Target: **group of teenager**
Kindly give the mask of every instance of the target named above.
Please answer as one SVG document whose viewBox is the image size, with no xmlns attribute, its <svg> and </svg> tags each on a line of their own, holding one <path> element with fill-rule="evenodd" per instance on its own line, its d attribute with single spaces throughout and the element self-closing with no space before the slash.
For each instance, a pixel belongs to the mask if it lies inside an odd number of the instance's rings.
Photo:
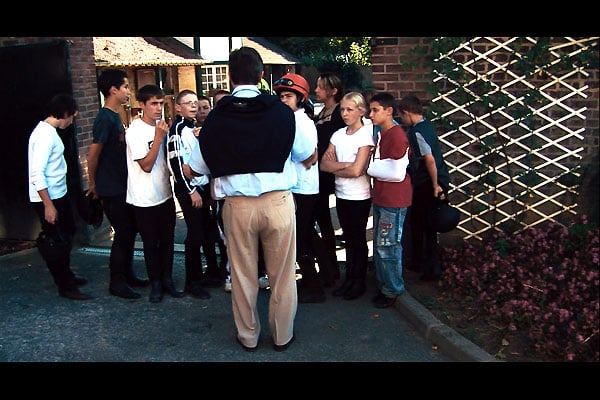
<svg viewBox="0 0 600 400">
<path fill-rule="evenodd" d="M 143 113 L 126 129 L 117 111 L 131 96 L 126 72 L 107 68 L 98 76 L 98 86 L 106 101 L 95 119 L 88 161 L 89 187 L 86 194 L 99 198 L 114 232 L 109 262 L 109 293 L 129 300 L 141 297 L 133 288 L 151 286 L 149 301 L 159 303 L 165 294 L 178 298 L 187 294 L 208 300 L 210 282 L 229 283 L 237 341 L 245 351 L 257 350 L 261 328 L 257 307 L 261 263 L 267 275 L 270 291 L 268 318 L 274 350 L 283 352 L 295 340 L 294 323 L 298 302 L 313 303 L 325 301 L 325 287 L 332 287 L 341 276 L 329 200 L 335 194 L 337 214 L 345 239 L 345 277 L 331 293 L 351 301 L 365 294 L 368 254 L 366 227 L 372 205 L 374 222 L 374 254 L 378 291 L 372 302 L 379 308 L 390 307 L 404 290 L 402 274 L 402 231 L 409 205 L 412 213 L 412 261 L 419 263 L 426 278 L 439 274 L 439 264 L 430 250 L 436 250 L 437 236 L 419 219 L 436 197 L 446 196 L 449 178 L 432 124 L 424 118 L 420 101 L 412 95 L 401 99 L 398 108 L 392 95 L 378 92 L 367 102 L 360 92 L 345 93 L 339 76 L 327 72 L 318 76 L 314 95 L 324 106 L 317 116 L 313 116 L 308 81 L 298 74 L 288 73 L 273 83 L 274 96 L 259 89 L 265 71 L 259 52 L 244 46 L 229 53 L 229 76 L 233 89 L 210 107 L 210 100 L 185 89 L 175 97 L 176 118 L 169 126 L 163 117 L 165 94 L 156 84 L 140 87 L 135 96 Z M 35 128 L 29 142 L 30 199 L 39 215 L 44 236 L 64 239 L 68 246 L 56 257 L 42 253 L 62 297 L 79 300 L 91 298 L 78 289 L 88 281 L 73 274 L 69 264 L 70 245 L 75 227 L 68 200 L 64 148 L 56 130 L 70 126 L 78 108 L 70 95 L 60 95 L 51 100 L 46 119 Z M 184 291 L 177 290 L 173 281 L 174 235 L 176 210 L 174 195 L 180 205 L 186 222 Z M 401 160 L 410 147 L 411 173 L 398 177 L 366 173 L 370 164 L 385 160 Z M 132 267 L 134 241 L 138 232 L 142 239 L 148 280 L 137 278 Z M 398 112 L 409 134 L 393 119 Z M 218 265 L 214 247 L 218 244 L 221 259 Z M 201 252 L 206 257 L 207 269 L 202 267 Z M 303 279 L 296 283 L 297 267 Z"/>
</svg>

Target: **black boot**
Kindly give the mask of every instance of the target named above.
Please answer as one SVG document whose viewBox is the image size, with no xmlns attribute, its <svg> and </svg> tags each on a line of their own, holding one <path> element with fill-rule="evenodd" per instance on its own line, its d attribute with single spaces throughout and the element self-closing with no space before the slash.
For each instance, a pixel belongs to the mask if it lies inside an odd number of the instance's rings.
<svg viewBox="0 0 600 400">
<path fill-rule="evenodd" d="M 92 298 L 91 296 L 80 291 L 76 284 L 74 279 L 66 284 L 60 286 L 58 291 L 60 296 L 66 298 L 74 300 L 87 300 Z"/>
<path fill-rule="evenodd" d="M 149 301 L 152 303 L 157 303 L 161 302 L 163 298 L 163 294 L 162 285 L 160 281 L 151 281 L 151 292 L 149 296 Z"/>
<path fill-rule="evenodd" d="M 340 286 L 332 291 L 332 295 L 335 296 L 344 296 L 346 292 L 350 289 L 353 284 L 353 280 L 349 278 L 348 278 L 344 280 L 344 281 Z"/>
<path fill-rule="evenodd" d="M 210 293 L 203 288 L 202 283 L 201 281 L 197 281 L 189 283 L 186 282 L 185 288 L 185 292 L 192 296 L 192 297 L 202 299 L 210 299 L 211 297 Z"/>
<path fill-rule="evenodd" d="M 185 296 L 185 293 L 176 289 L 172 280 L 162 281 L 162 287 L 163 291 L 171 296 L 171 297 L 176 298 L 180 298 Z"/>
<path fill-rule="evenodd" d="M 365 279 L 353 279 L 352 284 L 348 290 L 344 293 L 343 298 L 346 300 L 352 300 L 361 297 L 366 291 L 366 284 L 364 280 Z"/>
<path fill-rule="evenodd" d="M 336 255 L 334 250 L 332 255 L 326 248 L 323 239 L 313 230 L 312 244 L 314 253 L 319 267 L 319 271 L 318 275 L 324 287 L 331 287 L 335 285 L 335 281 L 340 277 L 339 267 Z"/>
<path fill-rule="evenodd" d="M 298 258 L 298 264 L 302 272 L 302 276 L 301 285 L 298 289 L 298 303 L 320 303 L 325 301 L 325 293 L 322 287 L 321 282 L 317 274 L 314 259 L 310 256 L 306 255 Z"/>
<path fill-rule="evenodd" d="M 318 287 L 304 285 L 298 289 L 298 303 L 320 303 L 325 302 L 326 298 L 325 292 L 322 288 Z"/>
<path fill-rule="evenodd" d="M 185 296 L 185 293 L 183 291 L 179 291 L 175 288 L 172 277 L 173 266 L 172 261 L 165 266 L 164 265 L 161 272 L 161 276 L 162 288 L 164 292 L 175 298 L 180 298 Z"/>
<path fill-rule="evenodd" d="M 352 285 L 353 281 L 353 272 L 354 268 L 350 261 L 346 261 L 345 270 L 346 268 L 345 275 L 345 279 L 343 283 L 337 289 L 333 290 L 332 295 L 337 296 L 344 296 L 347 291 L 349 290 Z"/>
<path fill-rule="evenodd" d="M 132 275 L 127 278 L 127 285 L 131 287 L 137 287 L 141 288 L 149 286 L 150 282 L 149 279 L 141 279 L 134 275 Z"/>
</svg>

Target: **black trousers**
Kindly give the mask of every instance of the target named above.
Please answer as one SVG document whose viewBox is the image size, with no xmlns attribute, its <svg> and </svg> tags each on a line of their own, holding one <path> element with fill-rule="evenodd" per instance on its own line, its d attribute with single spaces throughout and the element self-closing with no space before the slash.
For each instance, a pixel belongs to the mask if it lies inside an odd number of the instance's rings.
<svg viewBox="0 0 600 400">
<path fill-rule="evenodd" d="M 426 218 L 433 209 L 435 205 L 431 180 L 413 187 L 413 199 L 409 211 L 409 216 L 411 232 L 410 239 L 412 243 L 412 249 L 410 257 L 412 265 L 426 275 L 435 275 L 440 274 L 441 270 L 438 248 L 438 237 L 437 232 L 430 228 Z M 448 191 L 444 190 L 445 194 Z"/>
<path fill-rule="evenodd" d="M 336 276 L 339 272 L 339 267 L 336 252 L 336 242 L 335 233 L 331 217 L 331 211 L 329 207 L 329 192 L 319 192 L 314 210 L 315 216 L 314 220 L 319 227 L 320 235 L 313 226 L 313 242 L 314 252 L 321 272 L 326 276 Z"/>
<path fill-rule="evenodd" d="M 303 282 L 313 281 L 317 279 L 317 273 L 314 262 L 315 258 L 312 233 L 314 229 L 315 211 L 315 206 L 318 198 L 318 194 L 303 194 L 293 193 L 296 209 L 296 244 L 297 260 L 302 272 Z"/>
<path fill-rule="evenodd" d="M 160 281 L 164 284 L 171 283 L 174 257 L 174 236 L 176 220 L 176 212 L 174 199 L 171 198 L 161 204 L 150 207 L 133 207 L 136 220 L 143 243 L 144 254 L 145 262 L 149 279 L 153 282 Z"/>
<path fill-rule="evenodd" d="M 204 253 L 207 264 L 207 272 L 211 277 L 215 277 L 219 274 L 219 270 L 216 253 L 214 233 L 210 231 L 216 229 L 215 221 L 211 220 L 210 195 L 208 184 L 203 188 L 198 187 L 197 189 L 201 195 L 204 205 L 200 208 L 194 208 L 186 187 L 183 185 L 175 184 L 175 194 L 181 207 L 187 229 L 184 242 L 185 252 L 186 285 L 202 280 L 203 276 L 203 265 L 202 260 L 201 249 Z"/>
<path fill-rule="evenodd" d="M 102 196 L 101 198 L 104 211 L 114 231 L 113 241 L 111 249 L 109 261 L 110 279 L 110 285 L 116 287 L 126 284 L 126 281 L 135 277 L 133 269 L 133 260 L 135 241 L 138 230 L 132 204 L 126 203 L 126 193 L 114 196 Z"/>
<path fill-rule="evenodd" d="M 340 225 L 344 232 L 346 256 L 346 279 L 364 280 L 366 278 L 368 258 L 368 248 L 366 234 L 366 229 L 372 202 L 371 198 L 363 200 L 348 200 L 337 198 L 336 204 Z"/>
<path fill-rule="evenodd" d="M 72 242 L 76 229 L 74 219 L 72 205 L 68 194 L 60 198 L 52 200 L 58 214 L 58 218 L 55 224 L 48 223 L 45 219 L 44 206 L 42 202 L 36 202 L 32 203 L 35 211 L 39 218 L 41 225 L 41 231 L 38 240 L 38 249 L 48 268 L 59 291 L 71 290 L 77 287 L 74 281 L 74 274 L 70 267 L 70 255 L 72 246 Z"/>
</svg>

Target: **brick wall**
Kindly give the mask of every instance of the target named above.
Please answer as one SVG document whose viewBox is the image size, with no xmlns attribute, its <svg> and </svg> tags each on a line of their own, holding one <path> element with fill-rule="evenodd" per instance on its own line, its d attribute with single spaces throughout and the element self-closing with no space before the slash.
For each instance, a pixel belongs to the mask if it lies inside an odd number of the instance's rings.
<svg viewBox="0 0 600 400">
<path fill-rule="evenodd" d="M 373 39 L 372 44 L 372 82 L 375 91 L 383 91 L 388 92 L 398 99 L 410 92 L 415 92 L 418 97 L 424 100 L 428 100 L 425 92 L 426 87 L 429 83 L 429 77 L 427 72 L 423 70 L 421 64 L 415 67 L 407 68 L 403 65 L 404 60 L 419 61 L 418 57 L 407 57 L 411 49 L 418 45 L 426 46 L 431 39 L 426 37 L 406 37 L 386 38 L 378 37 Z"/>
</svg>

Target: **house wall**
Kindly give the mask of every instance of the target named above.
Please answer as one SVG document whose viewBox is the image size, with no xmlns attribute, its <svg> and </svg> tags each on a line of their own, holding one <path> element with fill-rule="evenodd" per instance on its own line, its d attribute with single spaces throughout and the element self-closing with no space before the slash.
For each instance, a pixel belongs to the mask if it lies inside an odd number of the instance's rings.
<svg viewBox="0 0 600 400">
<path fill-rule="evenodd" d="M 79 145 L 80 161 L 84 178 L 87 182 L 87 166 L 86 159 L 92 140 L 92 129 L 94 119 L 100 107 L 96 81 L 96 70 L 94 56 L 93 37 L 87 37 L 0 37 L 0 47 L 52 42 L 57 39 L 66 40 L 69 45 L 69 53 L 71 68 L 71 75 L 73 90 L 73 95 L 78 104 L 79 112 L 75 122 L 77 138 Z"/>
<path fill-rule="evenodd" d="M 78 104 L 79 113 L 74 122 L 75 133 L 77 140 L 81 179 L 81 187 L 87 188 L 87 167 L 86 158 L 92 139 L 92 128 L 94 119 L 100 106 L 96 84 L 96 72 L 94 56 L 93 37 L 0 37 L 0 47 L 23 46 L 41 44 L 51 44 L 65 39 L 68 47 L 68 64 L 73 94 Z M 0 231 L 5 238 L 34 239 L 37 235 L 39 228 L 35 221 L 23 221 L 23 226 L 32 226 L 26 231 L 13 232 L 5 230 L 6 226 L 0 226 Z M 26 208 L 29 204 L 22 204 L 23 211 L 15 210 L 2 210 L 3 214 L 14 212 L 35 218 L 32 214 L 28 214 Z M 4 193 L 14 191 L 16 188 L 3 188 Z M 15 134 L 27 135 L 31 132 L 16 132 Z M 27 194 L 19 193 L 19 195 L 28 198 Z M 22 157 L 27 157 L 25 148 Z M 1 79 L 10 79 L 10 77 L 5 77 Z M 35 93 L 31 94 L 35 99 Z M 15 118 L 20 117 L 15 114 Z"/>
<path fill-rule="evenodd" d="M 0 47 L 24 46 L 29 45 L 52 43 L 63 40 L 67 41 L 70 72 L 72 84 L 73 95 L 79 106 L 79 113 L 73 124 L 77 140 L 80 171 L 79 181 L 83 190 L 88 188 L 87 157 L 93 137 L 92 132 L 94 120 L 101 106 L 101 101 L 97 86 L 97 76 L 98 70 L 95 64 L 93 37 L 0 37 Z M 173 88 L 175 93 L 184 88 L 196 90 L 195 70 L 193 66 L 167 67 L 172 75 L 172 85 L 177 87 Z M 136 109 L 135 91 L 138 79 L 136 75 L 136 68 L 121 68 L 127 72 L 131 87 L 132 94 L 130 105 L 124 105 L 121 116 L 126 125 L 137 116 Z M 0 226 L 0 238 L 27 239 L 34 239 L 38 232 L 33 230 L 25 235 L 7 231 L 4 226 Z M 86 243 L 98 235 L 103 235 L 105 229 L 95 230 L 83 225 L 78 231 L 81 232 L 80 242 Z M 168 116 L 174 117 L 173 96 L 168 96 L 167 100 L 170 106 L 166 108 Z M 34 220 L 26 224 L 37 227 Z M 12 210 L 1 210 L 8 213 Z M 29 207 L 25 203 L 22 207 Z M 4 225 L 1 220 L 0 225 Z"/>
<path fill-rule="evenodd" d="M 190 90 L 197 91 L 196 82 L 196 78 L 195 71 L 196 67 L 192 66 L 187 66 L 183 67 L 178 67 L 178 89 L 175 94 L 175 95 L 183 90 Z"/>
</svg>

